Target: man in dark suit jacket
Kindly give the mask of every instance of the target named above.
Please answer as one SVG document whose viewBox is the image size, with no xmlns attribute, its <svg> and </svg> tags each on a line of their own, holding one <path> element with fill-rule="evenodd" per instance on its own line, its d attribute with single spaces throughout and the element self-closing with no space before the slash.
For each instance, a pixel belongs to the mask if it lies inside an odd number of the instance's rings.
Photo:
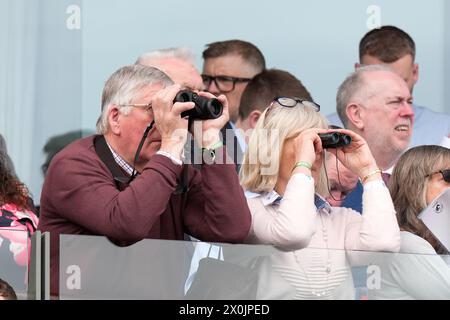
<svg viewBox="0 0 450 320">
<path fill-rule="evenodd" d="M 238 118 L 241 97 L 247 85 L 254 77 L 265 69 L 265 58 L 259 49 L 252 43 L 240 40 L 228 40 L 208 44 L 207 47 L 203 52 L 203 57 L 204 61 L 202 77 L 205 89 L 215 95 L 225 94 L 229 103 L 229 110 L 230 120 L 222 130 L 223 141 L 227 148 L 227 152 L 233 159 L 237 166 L 238 171 L 242 161 L 243 149 L 238 140 L 235 134 L 235 125 Z M 232 146 L 229 141 L 233 141 Z"/>
</svg>

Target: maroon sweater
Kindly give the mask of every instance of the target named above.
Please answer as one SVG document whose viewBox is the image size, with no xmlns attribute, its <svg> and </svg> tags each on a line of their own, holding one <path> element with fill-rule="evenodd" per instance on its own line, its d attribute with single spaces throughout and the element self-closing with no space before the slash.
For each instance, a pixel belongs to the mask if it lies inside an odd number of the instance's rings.
<svg viewBox="0 0 450 320">
<path fill-rule="evenodd" d="M 51 290 L 54 294 L 58 291 L 59 261 L 59 234 L 101 235 L 121 243 L 131 244 L 145 238 L 179 240 L 184 240 L 184 232 L 204 241 L 242 243 L 247 236 L 250 228 L 251 216 L 242 188 L 240 187 L 234 164 L 220 164 L 204 165 L 201 171 L 189 166 L 189 190 L 187 194 L 185 207 L 182 209 L 182 195 L 173 195 L 183 168 L 176 165 L 167 157 L 160 155 L 154 155 L 137 178 L 123 192 L 117 189 L 110 171 L 97 155 L 94 148 L 94 135 L 74 142 L 56 155 L 52 161 L 47 173 L 42 192 L 39 229 L 44 232 L 49 231 L 51 235 Z"/>
</svg>

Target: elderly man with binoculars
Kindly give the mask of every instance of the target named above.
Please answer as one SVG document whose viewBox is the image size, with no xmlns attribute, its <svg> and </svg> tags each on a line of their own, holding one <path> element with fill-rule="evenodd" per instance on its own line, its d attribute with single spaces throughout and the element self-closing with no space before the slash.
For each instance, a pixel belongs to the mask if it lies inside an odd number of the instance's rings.
<svg viewBox="0 0 450 320">
<path fill-rule="evenodd" d="M 238 243 L 243 241 L 248 234 L 251 222 L 250 213 L 232 161 L 223 159 L 226 155 L 219 136 L 220 130 L 228 120 L 228 103 L 225 96 L 215 97 L 207 92 L 190 93 L 180 98 L 181 86 L 172 82 L 165 73 L 155 68 L 137 65 L 120 68 L 106 82 L 102 97 L 102 112 L 97 123 L 98 134 L 76 141 L 57 154 L 49 167 L 42 194 L 40 230 L 51 232 L 51 244 L 52 292 L 56 292 L 58 275 L 58 234 L 72 234 L 101 235 L 120 245 L 129 245 L 145 238 L 183 240 L 185 232 L 203 241 L 212 241 Z M 182 163 L 182 154 L 188 131 L 188 118 L 193 116 L 201 122 L 201 137 L 194 136 L 208 158 L 199 170 Z M 202 108 L 202 104 L 216 108 L 209 118 L 203 121 L 198 113 L 190 110 Z"/>
</svg>

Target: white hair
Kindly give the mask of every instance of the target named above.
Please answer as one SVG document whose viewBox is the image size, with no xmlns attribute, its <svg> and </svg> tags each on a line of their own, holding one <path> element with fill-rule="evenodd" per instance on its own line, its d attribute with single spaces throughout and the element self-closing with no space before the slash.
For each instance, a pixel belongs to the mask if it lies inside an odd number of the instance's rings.
<svg viewBox="0 0 450 320">
<path fill-rule="evenodd" d="M 129 104 L 140 89 L 145 86 L 159 83 L 165 86 L 173 84 L 172 80 L 164 73 L 158 69 L 153 67 L 148 67 L 140 65 L 133 65 L 122 67 L 111 75 L 105 84 L 102 96 L 102 112 L 99 118 L 98 118 L 96 127 L 99 134 L 106 134 L 109 128 L 108 117 L 109 110 L 113 104 L 118 107 L 120 112 L 124 114 L 129 114 L 131 107 L 121 107 L 121 105 Z"/>
<path fill-rule="evenodd" d="M 176 47 L 174 48 L 169 48 L 161 49 L 145 53 L 138 57 L 135 64 L 146 65 L 152 65 L 161 60 L 171 58 L 176 58 L 187 62 L 195 66 L 195 56 L 191 49 L 184 47 Z"/>
</svg>

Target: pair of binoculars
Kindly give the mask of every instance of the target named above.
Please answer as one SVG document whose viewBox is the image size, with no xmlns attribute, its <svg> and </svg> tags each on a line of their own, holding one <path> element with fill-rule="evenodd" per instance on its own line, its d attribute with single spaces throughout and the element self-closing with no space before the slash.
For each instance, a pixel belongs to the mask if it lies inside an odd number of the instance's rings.
<svg viewBox="0 0 450 320">
<path fill-rule="evenodd" d="M 333 132 L 331 133 L 319 134 L 319 136 L 322 142 L 322 147 L 325 148 L 337 148 L 346 146 L 350 144 L 352 140 L 350 136 L 349 135 L 337 132 Z"/>
<path fill-rule="evenodd" d="M 193 109 L 188 110 L 181 113 L 181 117 L 189 117 L 190 120 L 198 119 L 202 120 L 219 118 L 222 114 L 223 110 L 223 105 L 219 100 L 214 98 L 210 99 L 199 95 L 192 91 L 182 90 L 175 96 L 174 102 L 194 102 L 195 105 Z M 319 134 L 320 140 L 321 138 L 323 148 L 337 148 L 349 145 L 352 141 L 351 137 L 345 134 L 337 132 L 331 132 L 333 133 Z"/>
<path fill-rule="evenodd" d="M 210 119 L 214 119 L 219 118 L 222 114 L 223 110 L 223 106 L 221 102 L 217 99 L 213 98 L 211 99 L 201 96 L 194 92 L 183 90 L 178 93 L 175 98 L 173 102 L 194 102 L 195 105 L 193 109 L 188 110 L 181 113 L 181 117 L 189 117 L 189 120 L 199 119 L 201 120 Z"/>
</svg>

